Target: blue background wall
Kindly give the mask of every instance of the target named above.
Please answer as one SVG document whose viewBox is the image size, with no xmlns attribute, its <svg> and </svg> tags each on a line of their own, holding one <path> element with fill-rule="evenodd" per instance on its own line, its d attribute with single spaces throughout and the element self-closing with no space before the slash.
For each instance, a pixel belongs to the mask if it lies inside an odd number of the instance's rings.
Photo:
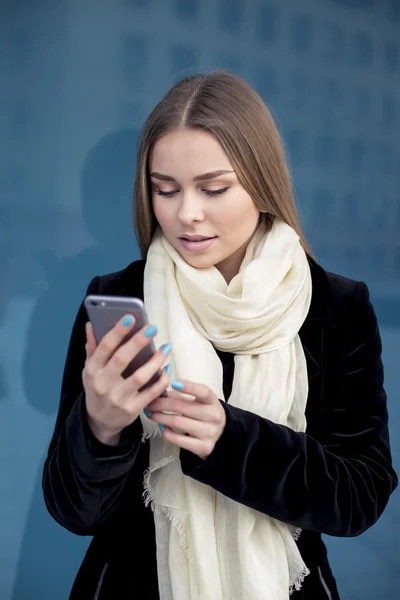
<svg viewBox="0 0 400 600">
<path fill-rule="evenodd" d="M 394 461 L 400 468 L 400 395 L 398 382 L 400 323 L 400 0 L 44 0 L 0 0 L 0 455 L 3 475 L 0 480 L 0 596 L 1 600 L 64 599 L 89 540 L 75 537 L 54 523 L 45 511 L 40 490 L 40 470 L 57 411 L 60 377 L 72 320 L 91 277 L 123 266 L 139 256 L 131 228 L 130 204 L 137 132 L 147 113 L 176 79 L 199 70 L 221 67 L 233 70 L 254 85 L 270 107 L 286 140 L 304 228 L 317 255 L 324 267 L 367 282 L 380 319 L 384 348 Z M 379 523 L 359 539 L 328 539 L 332 563 L 344 600 L 395 600 L 400 591 L 400 505 L 397 491 Z"/>
</svg>

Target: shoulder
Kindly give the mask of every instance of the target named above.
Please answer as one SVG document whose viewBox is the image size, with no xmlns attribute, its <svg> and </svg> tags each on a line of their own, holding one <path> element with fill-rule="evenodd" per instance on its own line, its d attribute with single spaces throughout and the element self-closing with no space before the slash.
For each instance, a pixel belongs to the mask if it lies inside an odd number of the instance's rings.
<svg viewBox="0 0 400 600">
<path fill-rule="evenodd" d="M 97 291 L 95 293 L 104 294 L 134 296 L 143 298 L 143 281 L 145 264 L 145 260 L 138 260 L 129 264 L 128 266 L 121 270 L 95 277 L 89 285 L 89 289 Z"/>
<path fill-rule="evenodd" d="M 361 281 L 348 278 L 338 274 L 329 272 L 327 270 L 326 274 L 329 284 L 331 295 L 335 301 L 346 306 L 349 302 L 353 303 L 357 298 L 368 295 L 369 297 L 369 291 L 367 285 Z"/>
<path fill-rule="evenodd" d="M 310 310 L 310 318 L 322 319 L 325 318 L 334 321 L 340 319 L 359 308 L 370 311 L 371 308 L 369 291 L 367 286 L 364 282 L 348 278 L 336 273 L 328 272 L 319 264 L 310 261 L 310 265 L 312 278 L 312 298 Z"/>
</svg>

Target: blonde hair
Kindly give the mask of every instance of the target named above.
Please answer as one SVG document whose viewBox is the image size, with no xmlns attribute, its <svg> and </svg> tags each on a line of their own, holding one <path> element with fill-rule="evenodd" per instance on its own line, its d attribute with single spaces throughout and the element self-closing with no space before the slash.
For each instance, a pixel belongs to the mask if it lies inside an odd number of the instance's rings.
<svg viewBox="0 0 400 600">
<path fill-rule="evenodd" d="M 252 198 L 264 219 L 280 218 L 296 231 L 307 254 L 314 258 L 302 232 L 283 146 L 278 130 L 268 109 L 257 92 L 239 77 L 224 71 L 215 71 L 208 74 L 192 76 L 179 81 L 155 107 L 144 124 L 139 145 L 134 193 L 134 225 L 142 256 L 146 257 L 157 223 L 152 206 L 149 166 L 150 153 L 156 141 L 170 131 L 182 128 L 199 129 L 209 132 L 218 140 L 229 159 L 242 186 Z"/>
</svg>

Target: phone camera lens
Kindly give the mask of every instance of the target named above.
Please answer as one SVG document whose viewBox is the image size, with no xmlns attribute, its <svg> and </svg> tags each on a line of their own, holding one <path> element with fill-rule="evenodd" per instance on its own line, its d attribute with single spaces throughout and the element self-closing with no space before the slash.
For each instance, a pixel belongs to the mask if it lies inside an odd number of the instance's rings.
<svg viewBox="0 0 400 600">
<path fill-rule="evenodd" d="M 91 302 L 92 307 L 93 306 L 97 306 L 98 302 L 93 300 Z"/>
</svg>

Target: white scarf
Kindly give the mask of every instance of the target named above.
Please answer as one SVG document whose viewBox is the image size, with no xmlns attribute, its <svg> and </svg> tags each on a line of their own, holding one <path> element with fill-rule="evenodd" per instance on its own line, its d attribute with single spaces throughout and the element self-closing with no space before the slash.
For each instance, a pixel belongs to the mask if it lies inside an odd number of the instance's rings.
<svg viewBox="0 0 400 600">
<path fill-rule="evenodd" d="M 235 374 L 229 404 L 252 412 L 297 431 L 306 431 L 305 409 L 308 392 L 307 366 L 298 332 L 308 313 L 311 299 L 311 278 L 307 257 L 294 230 L 276 218 L 269 233 L 264 225 L 259 227 L 249 244 L 239 272 L 228 285 L 216 267 L 199 270 L 190 266 L 157 230 L 148 253 L 144 277 L 144 300 L 150 321 L 159 328 L 158 343 L 172 342 L 173 377 L 205 384 L 223 400 L 222 366 L 214 347 L 235 354 Z M 156 534 L 158 576 L 161 600 L 287 600 L 293 589 L 299 589 L 308 571 L 295 542 L 300 531 L 230 499 L 212 488 L 182 474 L 178 448 L 164 441 L 156 424 L 141 415 L 145 436 L 150 438 L 150 465 L 145 477 L 145 494 L 154 511 Z"/>
</svg>

